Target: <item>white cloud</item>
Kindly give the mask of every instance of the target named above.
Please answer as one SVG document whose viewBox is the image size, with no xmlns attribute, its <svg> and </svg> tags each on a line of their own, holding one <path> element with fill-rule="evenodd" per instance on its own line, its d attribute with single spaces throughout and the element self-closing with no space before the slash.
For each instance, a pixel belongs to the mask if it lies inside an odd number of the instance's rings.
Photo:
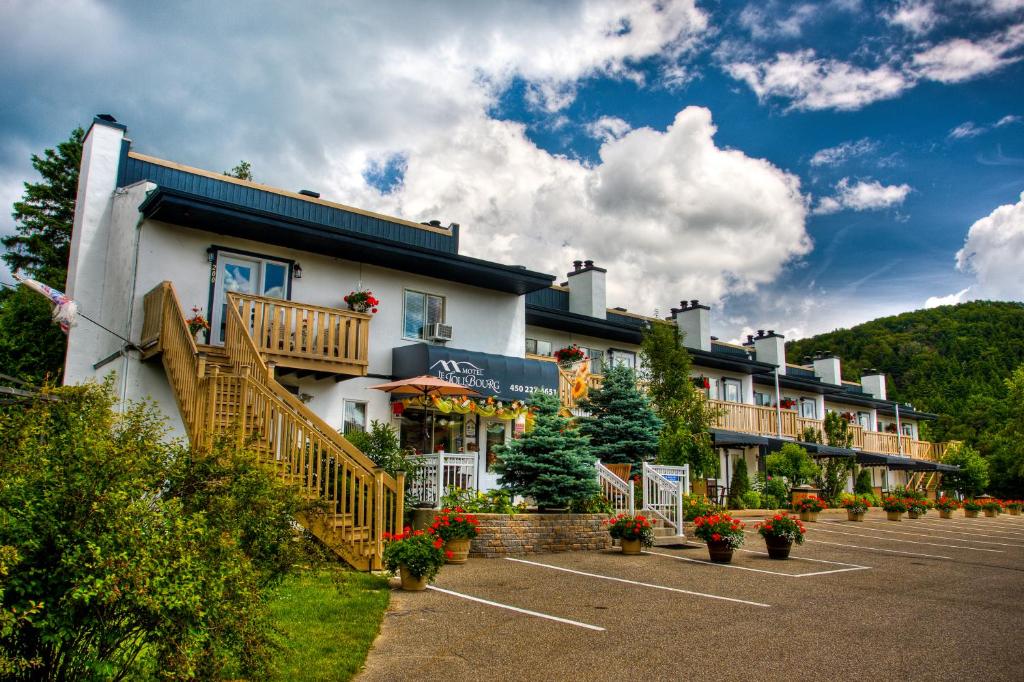
<svg viewBox="0 0 1024 682">
<path fill-rule="evenodd" d="M 820 214 L 830 214 L 845 210 L 861 211 L 870 210 L 877 210 L 901 204 L 912 190 L 908 184 L 892 185 L 883 185 L 877 180 L 858 181 L 851 183 L 849 178 L 844 177 L 836 185 L 836 192 L 834 196 L 821 198 L 813 213 Z"/>
<path fill-rule="evenodd" d="M 789 38 L 799 37 L 802 33 L 804 24 L 811 20 L 819 10 L 815 6 L 807 3 L 798 5 L 790 12 L 786 14 L 784 9 L 775 2 L 748 4 L 741 12 L 738 18 L 739 24 L 748 30 L 752 38 L 756 40 L 763 40 L 780 37 Z"/>
<path fill-rule="evenodd" d="M 604 141 L 620 138 L 632 129 L 629 123 L 620 118 L 612 116 L 603 116 L 598 119 L 586 125 L 584 130 L 593 138 Z"/>
<path fill-rule="evenodd" d="M 954 305 L 964 301 L 970 289 L 966 288 L 955 293 L 944 296 L 933 296 L 928 298 L 925 303 L 925 308 L 932 308 L 947 305 Z"/>
<path fill-rule="evenodd" d="M 974 137 L 983 134 L 986 130 L 985 128 L 977 125 L 971 121 L 967 121 L 952 129 L 947 136 L 956 139 L 960 139 Z"/>
<path fill-rule="evenodd" d="M 1018 123 L 1022 121 L 1022 117 L 1018 115 L 1006 115 L 1001 118 L 994 124 L 996 128 L 1012 124 Z"/>
<path fill-rule="evenodd" d="M 922 77 L 945 83 L 957 83 L 994 72 L 1021 59 L 1021 57 L 1011 55 L 1024 44 L 1024 23 L 1011 26 L 1001 33 L 979 41 L 974 41 L 962 38 L 952 39 L 914 55 L 912 59 L 912 68 Z"/>
<path fill-rule="evenodd" d="M 849 159 L 873 153 L 878 149 L 878 143 L 868 138 L 863 138 L 856 141 L 847 141 L 835 146 L 818 150 L 810 159 L 810 166 L 833 166 L 841 164 Z"/>
<path fill-rule="evenodd" d="M 882 65 L 872 69 L 862 68 L 840 60 L 819 58 L 812 49 L 788 53 L 777 53 L 773 60 L 757 63 L 743 62 L 727 63 L 724 68 L 732 77 L 745 82 L 763 102 L 774 97 L 789 100 L 791 109 L 804 110 L 834 109 L 839 110 L 856 110 L 876 101 L 894 98 L 914 84 L 906 75 L 888 65 Z"/>
<path fill-rule="evenodd" d="M 974 275 L 976 282 L 965 295 L 973 299 L 1024 300 L 1024 192 L 1017 203 L 999 206 L 989 215 L 977 221 L 969 228 L 964 245 L 956 254 L 956 268 L 962 272 Z"/>
<path fill-rule="evenodd" d="M 972 3 L 982 9 L 984 13 L 994 16 L 1009 14 L 1024 9 L 1024 0 L 971 0 Z"/>
<path fill-rule="evenodd" d="M 928 0 L 907 0 L 902 2 L 890 13 L 886 15 L 886 19 L 889 23 L 899 26 L 915 36 L 920 36 L 927 33 L 940 21 L 941 17 L 937 12 L 933 3 Z"/>
</svg>

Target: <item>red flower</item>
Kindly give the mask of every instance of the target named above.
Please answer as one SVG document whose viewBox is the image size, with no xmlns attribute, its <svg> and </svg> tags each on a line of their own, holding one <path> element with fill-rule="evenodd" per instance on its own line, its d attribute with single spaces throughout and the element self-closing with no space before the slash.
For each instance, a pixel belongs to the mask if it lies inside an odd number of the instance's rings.
<svg viewBox="0 0 1024 682">
<path fill-rule="evenodd" d="M 720 541 L 721 539 L 721 535 L 717 533 L 713 533 L 715 534 L 712 534 L 712 540 L 715 541 Z"/>
<path fill-rule="evenodd" d="M 444 542 L 443 538 L 438 538 L 432 545 L 436 548 L 440 548 L 443 546 Z"/>
<path fill-rule="evenodd" d="M 447 559 L 451 559 L 453 556 L 453 552 L 450 550 L 445 550 L 445 555 Z"/>
<path fill-rule="evenodd" d="M 377 313 L 378 311 L 379 310 L 375 307 L 370 311 L 373 313 Z"/>
</svg>

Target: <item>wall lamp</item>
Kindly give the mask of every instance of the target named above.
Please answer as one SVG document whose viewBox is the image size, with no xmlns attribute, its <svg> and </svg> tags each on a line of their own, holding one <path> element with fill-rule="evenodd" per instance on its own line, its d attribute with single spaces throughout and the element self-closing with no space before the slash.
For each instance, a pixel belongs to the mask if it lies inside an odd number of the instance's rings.
<svg viewBox="0 0 1024 682">
<path fill-rule="evenodd" d="M 294 262 L 292 269 L 292 275 L 294 279 L 302 279 L 302 268 L 300 263 Z"/>
</svg>

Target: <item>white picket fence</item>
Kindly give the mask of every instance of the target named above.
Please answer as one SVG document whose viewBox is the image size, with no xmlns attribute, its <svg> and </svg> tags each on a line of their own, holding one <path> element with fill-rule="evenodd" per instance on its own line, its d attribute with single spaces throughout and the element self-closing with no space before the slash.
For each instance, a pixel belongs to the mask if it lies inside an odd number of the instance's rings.
<svg viewBox="0 0 1024 682">
<path fill-rule="evenodd" d="M 416 470 L 411 475 L 410 492 L 416 504 L 428 504 L 435 508 L 440 508 L 440 499 L 449 488 L 457 488 L 476 491 L 477 487 L 479 464 L 479 453 L 451 453 L 439 452 L 430 454 L 420 455 L 410 459 L 416 466 Z"/>
</svg>

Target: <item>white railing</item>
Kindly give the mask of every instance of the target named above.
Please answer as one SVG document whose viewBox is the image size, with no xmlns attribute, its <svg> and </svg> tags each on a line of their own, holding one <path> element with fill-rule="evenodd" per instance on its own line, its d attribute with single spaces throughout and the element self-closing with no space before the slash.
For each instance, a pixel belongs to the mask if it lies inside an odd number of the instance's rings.
<svg viewBox="0 0 1024 682">
<path fill-rule="evenodd" d="M 440 499 L 449 488 L 477 491 L 477 475 L 479 463 L 479 453 L 450 453 L 440 452 L 430 454 L 420 455 L 410 459 L 417 466 L 410 485 L 410 492 L 416 503 L 429 504 L 436 508 L 440 506 Z"/>
<path fill-rule="evenodd" d="M 598 460 L 595 464 L 599 484 L 603 497 L 609 501 L 613 507 L 616 514 L 623 513 L 633 515 L 635 511 L 634 481 L 624 481 Z"/>
<path fill-rule="evenodd" d="M 657 517 L 675 529 L 677 536 L 684 537 L 684 525 L 683 496 L 689 489 L 689 475 L 687 466 L 679 467 L 652 465 L 645 462 L 642 467 L 643 495 L 643 510 Z"/>
</svg>

